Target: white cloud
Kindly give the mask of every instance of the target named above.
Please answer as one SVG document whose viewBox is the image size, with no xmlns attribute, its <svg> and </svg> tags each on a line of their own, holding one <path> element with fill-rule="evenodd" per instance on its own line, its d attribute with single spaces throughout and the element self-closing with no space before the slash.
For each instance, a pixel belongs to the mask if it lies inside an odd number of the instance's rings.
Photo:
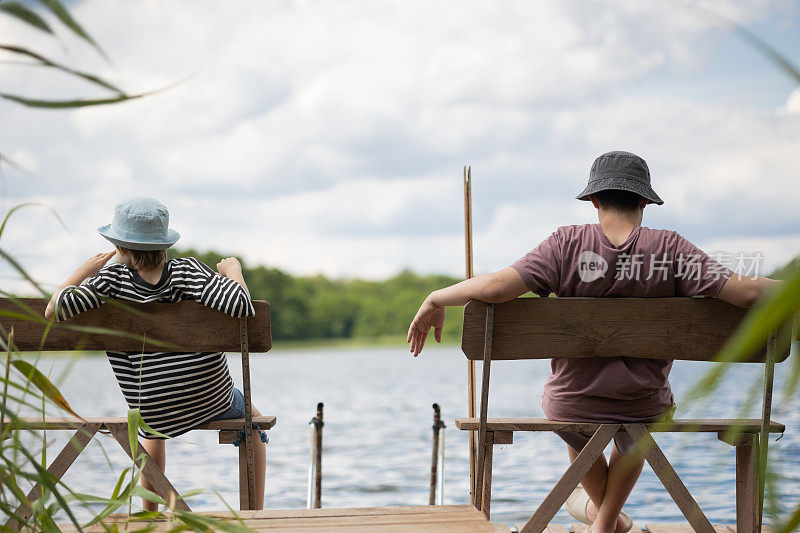
<svg viewBox="0 0 800 533">
<path fill-rule="evenodd" d="M 789 113 L 796 114 L 800 114 L 800 88 L 793 91 L 789 97 L 786 104 L 786 109 Z"/>
<path fill-rule="evenodd" d="M 5 40 L 28 43 L 63 61 L 103 73 L 135 92 L 180 85 L 120 106 L 61 112 L 32 111 L 0 101 L 0 115 L 12 128 L 0 127 L 0 151 L 27 161 L 36 175 L 30 179 L 6 168 L 4 205 L 35 198 L 55 207 L 76 237 L 72 240 L 46 215 L 27 214 L 1 244 L 23 256 L 38 276 L 56 283 L 72 265 L 106 245 L 94 230 L 109 220 L 115 203 L 128 194 L 151 194 L 169 206 L 183 245 L 242 254 L 249 262 L 263 262 L 297 272 L 379 276 L 404 268 L 459 273 L 463 270 L 461 166 L 473 165 L 477 270 L 488 270 L 507 265 L 561 224 L 594 221 L 592 207 L 572 199 L 585 183 L 592 159 L 609 148 L 639 151 L 651 165 L 655 187 L 668 203 L 645 212 L 648 225 L 677 228 L 700 244 L 742 237 L 783 258 L 800 232 L 800 222 L 792 199 L 798 196 L 799 92 L 775 109 L 744 107 L 738 102 L 702 100 L 658 89 L 675 71 L 686 77 L 711 60 L 722 33 L 697 13 L 673 3 L 553 1 L 544 2 L 464 3 L 455 11 L 448 2 L 242 3 L 234 10 L 227 4 L 87 1 L 76 4 L 73 11 L 114 59 L 106 65 L 90 48 L 65 36 L 66 48 L 2 19 L 0 28 Z M 16 69 L 0 83 L 4 90 L 33 91 L 40 96 L 87 94 L 36 71 Z M 702 3 L 742 22 L 757 20 L 773 4 L 762 1 Z"/>
</svg>

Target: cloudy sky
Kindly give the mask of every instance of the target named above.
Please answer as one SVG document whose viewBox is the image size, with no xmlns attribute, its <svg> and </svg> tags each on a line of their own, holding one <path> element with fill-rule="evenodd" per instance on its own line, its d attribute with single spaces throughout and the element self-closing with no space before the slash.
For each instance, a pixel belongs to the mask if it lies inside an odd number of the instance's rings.
<svg viewBox="0 0 800 533">
<path fill-rule="evenodd" d="M 559 225 L 596 221 L 591 205 L 573 199 L 585 184 L 594 157 L 617 148 L 640 153 L 650 164 L 654 186 L 666 204 L 645 209 L 645 226 L 675 229 L 707 251 L 763 253 L 763 268 L 772 269 L 800 252 L 800 91 L 790 78 L 724 26 L 681 1 L 434 2 L 430 1 L 293 2 L 115 1 L 86 0 L 69 4 L 73 13 L 109 54 L 110 64 L 64 30 L 56 40 L 0 16 L 0 42 L 26 45 L 68 64 L 101 74 L 132 92 L 170 89 L 116 106 L 64 111 L 33 110 L 0 100 L 0 152 L 27 168 L 27 174 L 3 166 L 0 196 L 3 211 L 28 200 L 49 206 L 64 221 L 65 229 L 47 208 L 29 207 L 17 212 L 0 239 L 0 244 L 47 284 L 60 282 L 84 257 L 110 248 L 95 230 L 110 221 L 116 201 L 134 193 L 155 196 L 168 206 L 182 246 L 226 252 L 295 273 L 382 278 L 407 267 L 417 271 L 464 274 L 462 165 L 472 165 L 476 272 L 502 268 L 531 249 Z M 800 65 L 800 6 L 796 1 L 720 0 L 700 4 L 739 21 Z M 0 91 L 50 98 L 99 97 L 99 91 L 48 71 L 0 61 Z M 14 286 L 8 265 L 0 265 L 3 286 Z"/>
</svg>

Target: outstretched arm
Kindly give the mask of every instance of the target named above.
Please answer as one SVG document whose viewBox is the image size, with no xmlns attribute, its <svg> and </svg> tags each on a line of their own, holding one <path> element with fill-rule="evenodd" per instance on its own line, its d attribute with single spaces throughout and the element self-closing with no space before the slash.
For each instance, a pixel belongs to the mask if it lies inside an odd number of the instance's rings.
<svg viewBox="0 0 800 533">
<path fill-rule="evenodd" d="M 407 342 L 411 344 L 410 351 L 416 356 L 422 351 L 429 331 L 433 327 L 436 342 L 441 342 L 442 329 L 444 324 L 446 306 L 464 306 L 471 298 L 491 303 L 498 303 L 510 300 L 525 293 L 528 289 L 521 277 L 515 269 L 509 267 L 494 273 L 479 276 L 433 292 L 427 297 L 419 309 L 410 326 L 407 337 Z"/>
<path fill-rule="evenodd" d="M 781 281 L 763 277 L 751 278 L 743 278 L 735 274 L 730 277 L 717 295 L 717 297 L 729 303 L 742 307 L 750 307 L 764 294 L 780 283 Z"/>
<path fill-rule="evenodd" d="M 64 288 L 74 285 L 79 285 L 86 279 L 90 277 L 95 276 L 116 253 L 116 251 L 100 253 L 88 259 L 75 270 L 61 285 L 53 294 L 47 305 L 44 316 L 48 319 L 52 319 L 54 316 L 56 301 L 58 296 Z"/>
</svg>

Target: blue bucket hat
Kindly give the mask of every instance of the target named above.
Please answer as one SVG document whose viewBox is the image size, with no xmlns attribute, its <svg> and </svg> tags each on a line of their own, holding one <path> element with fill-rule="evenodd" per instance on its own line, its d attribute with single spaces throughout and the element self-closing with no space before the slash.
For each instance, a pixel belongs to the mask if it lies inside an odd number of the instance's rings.
<svg viewBox="0 0 800 533">
<path fill-rule="evenodd" d="M 169 213 L 166 207 L 155 199 L 146 197 L 134 197 L 119 202 L 116 206 L 112 223 L 98 228 L 98 232 L 105 238 L 114 244 L 127 249 L 146 251 L 161 250 L 169 248 L 179 240 L 180 234 L 176 231 L 169 228 Z"/>
<path fill-rule="evenodd" d="M 663 201 L 652 188 L 649 169 L 645 160 L 633 153 L 622 151 L 612 151 L 599 156 L 594 162 L 591 169 L 589 181 L 586 187 L 576 198 L 580 200 L 590 200 L 589 195 L 605 190 L 622 190 L 635 193 L 644 198 L 650 203 L 661 205 Z"/>
</svg>

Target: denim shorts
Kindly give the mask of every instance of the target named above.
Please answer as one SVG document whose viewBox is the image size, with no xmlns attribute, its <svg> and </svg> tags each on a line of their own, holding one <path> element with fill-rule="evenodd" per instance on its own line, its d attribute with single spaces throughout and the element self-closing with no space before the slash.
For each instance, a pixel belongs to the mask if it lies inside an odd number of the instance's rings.
<svg viewBox="0 0 800 533">
<path fill-rule="evenodd" d="M 233 399 L 231 407 L 227 411 L 216 416 L 213 420 L 219 420 L 240 418 L 244 418 L 245 410 L 244 398 L 242 393 L 239 389 L 235 388 L 233 390 Z"/>
</svg>

